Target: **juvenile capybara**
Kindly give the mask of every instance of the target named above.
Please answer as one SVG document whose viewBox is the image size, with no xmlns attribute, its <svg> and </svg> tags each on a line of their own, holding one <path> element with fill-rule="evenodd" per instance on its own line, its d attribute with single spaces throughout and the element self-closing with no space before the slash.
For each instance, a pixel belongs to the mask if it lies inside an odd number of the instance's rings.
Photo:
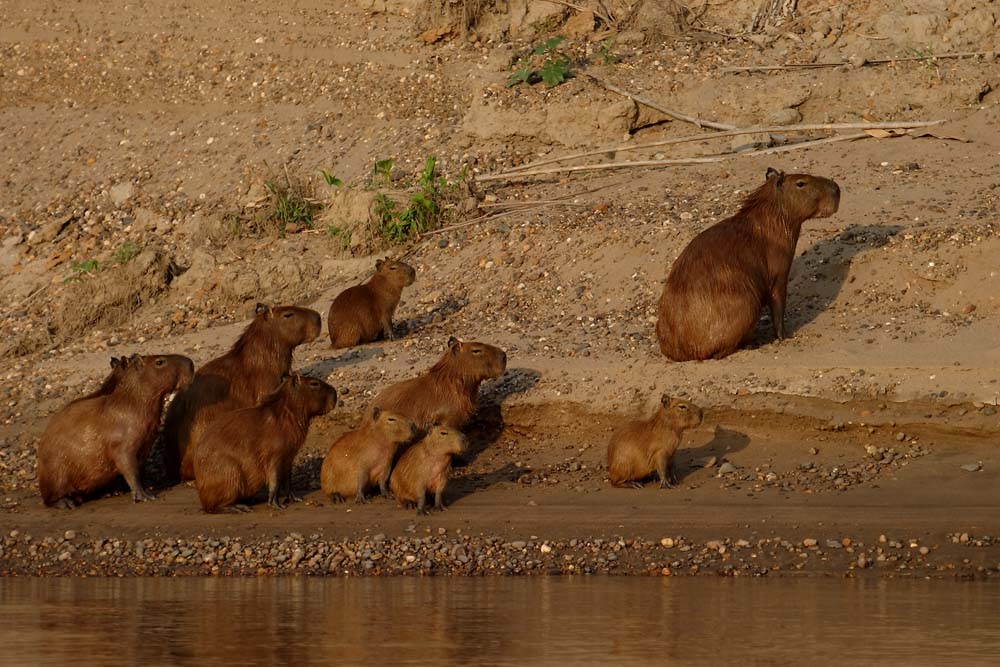
<svg viewBox="0 0 1000 667">
<path fill-rule="evenodd" d="M 664 395 L 654 415 L 648 419 L 628 422 L 614 433 L 608 447 L 608 464 L 611 483 L 615 486 L 643 487 L 640 481 L 657 472 L 660 488 L 671 488 L 675 482 L 672 459 L 681 442 L 684 430 L 700 425 L 703 419 L 702 410 L 691 402 Z"/>
<path fill-rule="evenodd" d="M 397 448 L 411 440 L 418 434 L 412 421 L 399 414 L 375 408 L 371 420 L 364 423 L 360 429 L 346 433 L 334 442 L 324 459 L 321 470 L 321 486 L 323 493 L 336 501 L 342 501 L 353 495 L 357 503 L 367 503 L 366 490 L 377 485 L 383 497 L 389 497 L 388 481 Z"/>
<path fill-rule="evenodd" d="M 229 351 L 201 367 L 189 387 L 178 395 L 167 410 L 163 436 L 165 468 L 169 478 L 186 480 L 194 478 L 192 453 L 208 423 L 221 413 L 254 406 L 277 388 L 283 376 L 290 371 L 295 346 L 314 340 L 321 332 L 320 314 L 310 309 L 292 306 L 271 307 L 257 303 L 255 317 Z"/>
<path fill-rule="evenodd" d="M 463 342 L 452 336 L 448 342 L 448 349 L 433 367 L 423 375 L 391 385 L 375 397 L 372 406 L 402 414 L 411 419 L 419 429 L 425 430 L 437 422 L 460 430 L 475 411 L 479 387 L 484 380 L 500 377 L 506 369 L 507 354 L 499 348 L 481 342 Z"/>
<path fill-rule="evenodd" d="M 788 278 L 802 224 L 806 219 L 832 216 L 838 209 L 841 189 L 833 180 L 805 174 L 786 174 L 769 167 L 765 183 L 747 197 L 736 214 L 702 231 L 683 250 L 671 268 L 660 301 L 656 331 L 662 353 L 674 361 L 718 359 L 733 353 L 750 338 L 759 319 L 762 305 L 769 304 L 776 338 L 785 338 L 784 316 Z"/>
<path fill-rule="evenodd" d="M 390 479 L 390 489 L 401 506 L 416 504 L 418 514 L 426 514 L 426 502 L 427 494 L 434 494 L 434 508 L 444 510 L 443 494 L 446 487 L 451 469 L 452 456 L 463 454 L 467 448 L 467 442 L 463 434 L 458 430 L 441 425 L 433 425 L 423 438 L 403 453 L 393 470 Z"/>
<path fill-rule="evenodd" d="M 111 359 L 112 371 L 98 390 L 69 403 L 50 418 L 37 450 L 37 475 L 43 502 L 49 506 L 73 507 L 86 496 L 104 488 L 119 475 L 125 479 L 136 502 L 155 498 L 141 486 L 141 469 L 159 430 L 164 398 L 187 385 L 195 374 L 191 359 L 178 355 L 135 356 Z"/>
<path fill-rule="evenodd" d="M 283 490 L 286 498 L 291 497 L 290 481 L 293 461 L 306 438 L 310 422 L 314 417 L 328 413 L 337 405 L 337 395 L 335 389 L 321 380 L 295 375 L 288 376 L 275 391 L 255 407 L 236 410 L 219 416 L 206 427 L 203 437 L 193 454 L 195 482 L 202 508 L 211 514 L 222 509 L 249 510 L 243 505 L 233 507 L 238 500 L 250 498 L 266 485 L 268 490 L 268 505 L 279 509 L 285 506 L 279 495 Z"/>
<path fill-rule="evenodd" d="M 403 288 L 413 284 L 415 277 L 415 270 L 407 264 L 399 261 L 378 259 L 376 263 L 376 272 L 367 282 L 344 290 L 332 302 L 328 316 L 328 325 L 332 348 L 344 348 L 378 340 L 381 335 L 390 340 L 394 339 L 392 319 L 400 300 Z"/>
</svg>

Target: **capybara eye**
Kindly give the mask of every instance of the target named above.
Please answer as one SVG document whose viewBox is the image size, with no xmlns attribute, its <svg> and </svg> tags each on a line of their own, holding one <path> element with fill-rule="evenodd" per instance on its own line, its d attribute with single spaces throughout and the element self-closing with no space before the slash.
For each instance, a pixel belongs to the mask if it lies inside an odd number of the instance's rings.
<svg viewBox="0 0 1000 667">
<path fill-rule="evenodd" d="M 796 186 L 800 188 L 801 188 L 805 187 L 806 183 L 804 180 L 800 180 L 796 182 Z"/>
<path fill-rule="evenodd" d="M 290 312 L 285 312 L 283 315 L 283 317 L 287 319 L 292 317 L 294 313 Z"/>
<path fill-rule="evenodd" d="M 478 355 L 482 353 L 482 350 L 477 348 L 478 349 L 473 349 L 472 353 Z"/>
<path fill-rule="evenodd" d="M 391 417 L 390 417 L 386 419 L 390 422 L 395 422 L 396 420 L 395 418 Z"/>
<path fill-rule="evenodd" d="M 157 367 L 161 367 L 165 364 L 165 360 L 161 358 L 156 360 L 155 364 Z"/>
<path fill-rule="evenodd" d="M 688 408 L 688 406 L 684 404 L 680 404 L 678 407 L 682 410 L 687 410 Z"/>
</svg>

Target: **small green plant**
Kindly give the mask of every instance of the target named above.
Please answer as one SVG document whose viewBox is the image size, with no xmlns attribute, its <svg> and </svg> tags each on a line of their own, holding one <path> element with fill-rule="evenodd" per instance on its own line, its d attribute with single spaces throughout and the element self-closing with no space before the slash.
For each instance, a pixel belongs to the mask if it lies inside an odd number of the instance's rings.
<svg viewBox="0 0 1000 667">
<path fill-rule="evenodd" d="M 564 41 L 564 37 L 553 37 L 537 45 L 531 53 L 518 59 L 514 66 L 514 70 L 506 83 L 507 87 L 512 87 L 521 83 L 531 84 L 541 81 L 545 83 L 547 87 L 554 87 L 566 81 L 570 76 L 571 58 L 559 50 L 559 45 Z"/>
<path fill-rule="evenodd" d="M 343 228 L 332 224 L 327 226 L 327 235 L 333 238 L 340 238 L 343 250 L 346 250 L 350 247 L 352 238 L 352 231 L 349 229 Z"/>
<path fill-rule="evenodd" d="M 272 218 L 283 225 L 293 224 L 311 228 L 314 222 L 314 213 L 315 205 L 311 202 L 297 189 L 288 184 L 282 186 L 270 179 L 263 184 L 270 194 L 273 206 Z"/>
<path fill-rule="evenodd" d="M 127 240 L 118 247 L 113 256 L 115 260 L 118 264 L 126 264 L 134 258 L 140 253 L 140 248 L 134 242 Z"/>
<path fill-rule="evenodd" d="M 328 186 L 335 187 L 340 187 L 344 184 L 342 180 L 334 176 L 325 170 L 321 169 L 321 173 L 324 180 Z"/>
<path fill-rule="evenodd" d="M 612 37 L 603 40 L 600 44 L 600 48 L 599 52 L 603 65 L 611 65 L 619 62 L 620 56 L 613 51 L 614 43 L 614 38 Z"/>
<path fill-rule="evenodd" d="M 372 184 L 377 185 L 379 180 L 381 185 L 386 186 L 391 185 L 391 173 L 394 163 L 392 158 L 386 158 L 388 159 L 379 160 L 375 162 L 373 169 Z"/>
<path fill-rule="evenodd" d="M 64 279 L 65 283 L 81 281 L 83 276 L 95 273 L 101 269 L 97 259 L 92 258 L 81 262 L 75 262 L 71 263 L 71 267 L 72 275 Z"/>
<path fill-rule="evenodd" d="M 393 243 L 399 243 L 438 226 L 444 214 L 444 201 L 458 184 L 449 182 L 444 176 L 435 177 L 436 159 L 433 155 L 426 159 L 416 185 L 416 190 L 405 203 L 398 202 L 383 192 L 376 192 L 373 210 L 379 225 L 382 236 Z M 464 179 L 465 171 L 458 178 Z"/>
</svg>

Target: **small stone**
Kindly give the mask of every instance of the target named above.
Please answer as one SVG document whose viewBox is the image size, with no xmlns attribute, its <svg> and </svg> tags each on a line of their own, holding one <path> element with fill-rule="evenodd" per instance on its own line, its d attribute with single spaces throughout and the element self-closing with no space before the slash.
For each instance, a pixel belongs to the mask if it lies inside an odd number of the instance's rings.
<svg viewBox="0 0 1000 667">
<path fill-rule="evenodd" d="M 926 555 L 929 553 L 930 549 L 926 546 L 921 546 L 918 551 L 922 555 Z"/>
<path fill-rule="evenodd" d="M 68 561 L 71 557 L 71 553 L 68 551 L 64 551 L 59 555 L 58 560 L 62 562 Z"/>
<path fill-rule="evenodd" d="M 815 547 L 818 543 L 817 539 L 809 538 L 805 538 L 802 543 L 804 547 L 808 548 Z"/>
<path fill-rule="evenodd" d="M 707 458 L 703 464 L 703 468 L 710 468 L 715 466 L 717 462 L 717 458 L 714 456 L 712 456 Z"/>
<path fill-rule="evenodd" d="M 522 549 L 526 547 L 526 543 L 525 541 L 517 540 L 519 541 L 514 541 L 510 543 L 510 546 L 516 549 Z"/>
<path fill-rule="evenodd" d="M 542 544 L 540 547 L 540 551 L 543 553 L 547 554 L 552 552 L 552 547 L 547 544 Z"/>
<path fill-rule="evenodd" d="M 982 467 L 980 463 L 973 463 L 971 464 L 965 464 L 961 466 L 961 470 L 962 469 L 969 472 L 973 472 L 980 471 Z"/>
<path fill-rule="evenodd" d="M 809 450 L 812 455 L 816 455 L 819 453 L 819 449 L 815 447 L 811 447 L 810 450 Z"/>
<path fill-rule="evenodd" d="M 863 569 L 869 567 L 870 562 L 863 553 L 862 555 L 859 555 L 856 562 L 858 567 Z"/>
<path fill-rule="evenodd" d="M 790 125 L 798 123 L 802 120 L 802 115 L 796 108 L 783 108 L 771 112 L 767 117 L 766 121 L 768 125 Z"/>
<path fill-rule="evenodd" d="M 672 548 L 675 543 L 673 539 L 668 537 L 663 537 L 660 541 L 661 546 L 668 548 Z"/>
<path fill-rule="evenodd" d="M 738 469 L 733 464 L 728 461 L 719 466 L 718 472 L 719 476 L 732 473 Z"/>
<path fill-rule="evenodd" d="M 64 534 L 64 539 L 69 540 L 73 540 L 76 536 L 76 532 L 72 530 L 67 530 Z"/>
<path fill-rule="evenodd" d="M 901 432 L 897 432 L 895 435 L 895 440 L 899 442 L 902 442 L 906 437 L 905 433 Z"/>
</svg>

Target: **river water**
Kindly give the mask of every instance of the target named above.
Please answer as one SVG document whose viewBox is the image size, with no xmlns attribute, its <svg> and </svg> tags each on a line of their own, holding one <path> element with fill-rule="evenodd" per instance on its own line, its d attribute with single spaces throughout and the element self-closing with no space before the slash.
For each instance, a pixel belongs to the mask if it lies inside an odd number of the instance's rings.
<svg viewBox="0 0 1000 667">
<path fill-rule="evenodd" d="M 4 665 L 139 665 L 379 665 L 729 665 L 1000 665 L 1000 588 L 996 584 L 889 580 L 852 581 L 815 579 L 740 580 L 661 578 L 539 578 L 227 579 L 0 579 L 0 662 Z"/>
</svg>

